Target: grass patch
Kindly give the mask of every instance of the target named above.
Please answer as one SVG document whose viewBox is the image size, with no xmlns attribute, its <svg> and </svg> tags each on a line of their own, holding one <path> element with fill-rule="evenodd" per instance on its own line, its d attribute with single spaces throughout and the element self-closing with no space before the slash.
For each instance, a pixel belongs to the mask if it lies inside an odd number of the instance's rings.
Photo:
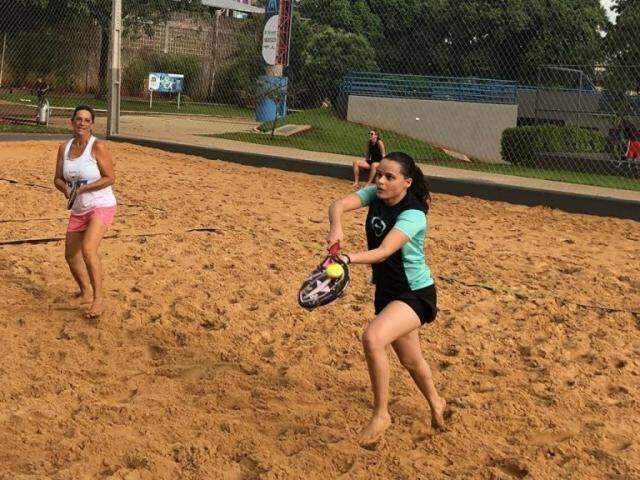
<svg viewBox="0 0 640 480">
<path fill-rule="evenodd" d="M 442 162 L 425 162 L 431 164 L 478 171 L 530 178 L 558 181 L 569 183 L 640 191 L 640 179 L 636 179 L 622 176 L 584 173 L 566 170 L 546 169 L 503 164 L 487 164 L 479 162 L 459 162 L 446 161 Z"/>
<path fill-rule="evenodd" d="M 153 100 L 153 108 L 149 110 L 149 101 L 144 99 L 122 99 L 121 104 L 121 111 L 128 111 L 152 112 L 167 113 L 194 114 L 228 117 L 235 117 L 251 119 L 254 117 L 254 110 L 230 105 L 195 103 L 181 101 L 181 106 L 178 110 L 176 100 L 157 99 Z M 90 95 L 80 96 L 59 96 L 53 95 L 47 97 L 52 107 L 73 108 L 80 104 L 86 104 L 97 109 L 107 109 L 107 101 Z M 0 96 L 1 100 L 23 105 L 37 105 L 37 97 L 26 93 L 15 93 L 1 92 Z"/>
<path fill-rule="evenodd" d="M 34 133 L 57 134 L 71 134 L 72 130 L 68 128 L 49 127 L 41 125 L 0 124 L 0 133 Z"/>
<path fill-rule="evenodd" d="M 370 127 L 345 121 L 324 110 L 317 109 L 298 112 L 288 115 L 284 121 L 278 121 L 279 125 L 290 124 L 311 125 L 311 130 L 288 137 L 276 137 L 272 139 L 269 135 L 245 132 L 219 134 L 210 136 L 222 138 L 262 144 L 296 148 L 305 150 L 325 152 L 364 157 L 366 149 Z M 395 150 L 402 150 L 420 161 L 444 159 L 451 158 L 427 143 L 394 132 L 382 130 L 381 135 L 388 151 Z M 259 127 L 263 131 L 270 131 L 273 122 L 265 122 Z"/>
<path fill-rule="evenodd" d="M 327 111 L 318 109 L 292 113 L 283 121 L 279 121 L 277 125 L 292 124 L 304 124 L 311 125 L 311 130 L 289 137 L 271 137 L 266 134 L 243 132 L 208 135 L 214 137 L 253 143 L 356 156 L 364 156 L 369 130 L 374 127 L 356 124 L 341 119 Z M 547 169 L 505 164 L 491 164 L 479 162 L 465 162 L 454 159 L 436 149 L 429 144 L 394 132 L 381 130 L 381 132 L 387 151 L 400 150 L 406 152 L 420 162 L 435 165 L 470 170 L 579 184 L 640 191 L 640 180 L 621 176 L 585 173 L 556 169 Z M 260 127 L 261 131 L 269 132 L 273 122 L 265 122 Z"/>
</svg>

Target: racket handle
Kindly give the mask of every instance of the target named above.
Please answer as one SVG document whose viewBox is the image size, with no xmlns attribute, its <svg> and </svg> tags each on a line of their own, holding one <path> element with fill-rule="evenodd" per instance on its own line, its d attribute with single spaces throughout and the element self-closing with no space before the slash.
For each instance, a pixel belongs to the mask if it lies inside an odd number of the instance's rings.
<svg viewBox="0 0 640 480">
<path fill-rule="evenodd" d="M 339 242 L 335 242 L 328 250 L 330 255 L 335 255 L 339 252 L 340 248 L 340 244 Z"/>
</svg>

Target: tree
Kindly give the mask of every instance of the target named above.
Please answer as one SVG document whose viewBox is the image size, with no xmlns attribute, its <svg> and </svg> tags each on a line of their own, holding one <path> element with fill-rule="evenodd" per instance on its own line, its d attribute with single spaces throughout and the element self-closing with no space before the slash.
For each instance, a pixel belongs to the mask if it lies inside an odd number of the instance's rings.
<svg viewBox="0 0 640 480">
<path fill-rule="evenodd" d="M 289 59 L 289 65 L 286 73 L 289 78 L 288 93 L 287 101 L 290 106 L 295 106 L 304 107 L 306 99 L 310 96 L 309 91 L 309 87 L 303 76 L 307 48 L 310 40 L 315 34 L 319 28 L 316 23 L 308 19 L 303 19 L 298 11 L 294 9 L 292 17 L 292 23 Z"/>
<path fill-rule="evenodd" d="M 106 95 L 111 19 L 112 0 L 0 0 L 2 14 L 0 18 L 0 28 L 4 31 L 23 31 L 44 26 L 63 19 L 72 19 L 76 22 L 80 19 L 94 19 L 98 25 L 101 33 L 101 43 L 99 61 L 99 76 L 100 84 L 98 96 L 102 98 Z M 151 33 L 156 25 L 167 21 L 172 13 L 176 11 L 204 11 L 201 0 L 122 0 L 122 18 L 124 35 L 139 31 Z"/>
<path fill-rule="evenodd" d="M 378 66 L 375 60 L 375 52 L 365 37 L 361 35 L 346 32 L 329 27 L 323 27 L 311 38 L 303 54 L 303 60 L 304 64 L 301 73 L 309 88 L 309 101 L 318 104 L 326 97 L 335 102 L 342 77 L 349 71 L 378 71 Z"/>
<path fill-rule="evenodd" d="M 636 1 L 622 0 L 616 0 L 613 6 L 613 10 L 618 14 L 616 22 L 610 29 L 606 38 L 606 44 L 609 63 L 614 66 L 633 66 L 638 67 L 640 64 L 640 42 L 637 41 L 637 33 L 640 20 L 640 2 Z M 630 74 L 627 82 L 629 86 L 637 87 L 640 83 L 640 79 L 637 67 L 631 76 Z"/>
<path fill-rule="evenodd" d="M 449 46 L 448 39 L 451 29 L 457 26 L 449 24 L 451 18 L 449 0 L 368 0 L 368 4 L 373 14 L 380 19 L 383 39 L 377 43 L 377 62 L 383 72 L 431 75 L 443 75 L 449 73 Z"/>
<path fill-rule="evenodd" d="M 368 39 L 372 44 L 382 39 L 382 25 L 379 17 L 372 12 L 365 0 L 300 0 L 299 5 L 299 11 L 302 18 L 310 20 L 317 25 L 324 25 L 348 32 L 362 35 Z"/>
<path fill-rule="evenodd" d="M 639 1 L 621 0 L 616 0 L 612 8 L 618 14 L 615 25 L 612 25 L 606 37 L 607 67 L 605 75 L 605 86 L 609 95 L 609 100 L 620 114 L 628 113 L 629 108 L 629 101 L 628 92 L 634 90 L 640 93 L 640 44 L 637 40 L 637 31 L 640 24 L 640 5 Z"/>
<path fill-rule="evenodd" d="M 229 102 L 237 105 L 254 107 L 256 103 L 256 86 L 258 77 L 264 74 L 265 68 L 261 53 L 261 40 L 264 18 L 256 16 L 248 20 L 246 26 L 247 35 L 242 37 L 237 44 L 233 54 L 220 72 L 216 74 L 213 98 L 214 101 Z"/>
<path fill-rule="evenodd" d="M 377 61 L 383 71 L 432 75 L 477 76 L 519 80 L 524 83 L 534 83 L 539 65 L 552 63 L 593 64 L 603 60 L 601 31 L 607 28 L 606 14 L 598 0 L 368 0 L 372 10 L 382 21 L 385 38 Z"/>
<path fill-rule="evenodd" d="M 166 22 L 174 11 L 195 10 L 201 11 L 203 7 L 200 0 L 122 0 L 122 20 L 123 30 L 125 34 L 142 30 L 150 34 L 157 24 Z M 103 98 L 106 94 L 107 85 L 108 58 L 110 39 L 112 0 L 66 0 L 67 8 L 95 19 L 101 29 L 101 45 L 99 65 L 99 74 L 100 84 L 98 96 Z"/>
<path fill-rule="evenodd" d="M 0 15 L 0 33 L 26 32 L 38 28 L 46 17 L 47 3 L 37 0 L 0 0 L 0 11 L 3 15 Z"/>
</svg>

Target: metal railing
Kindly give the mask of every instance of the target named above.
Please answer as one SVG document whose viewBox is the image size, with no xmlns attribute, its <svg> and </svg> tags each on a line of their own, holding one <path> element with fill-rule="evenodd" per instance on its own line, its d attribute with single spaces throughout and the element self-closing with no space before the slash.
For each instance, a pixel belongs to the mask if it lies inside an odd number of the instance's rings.
<svg viewBox="0 0 640 480">
<path fill-rule="evenodd" d="M 343 79 L 341 86 L 341 93 L 348 95 L 381 97 L 409 98 L 466 102 L 506 104 L 515 104 L 517 97 L 517 81 L 487 79 L 472 77 L 453 77 L 408 75 L 362 72 L 350 72 Z"/>
</svg>

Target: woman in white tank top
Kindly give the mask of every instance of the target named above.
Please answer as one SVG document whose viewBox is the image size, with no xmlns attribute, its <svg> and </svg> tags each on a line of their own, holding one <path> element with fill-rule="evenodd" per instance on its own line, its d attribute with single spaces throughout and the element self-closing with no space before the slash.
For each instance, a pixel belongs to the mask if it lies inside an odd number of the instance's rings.
<svg viewBox="0 0 640 480">
<path fill-rule="evenodd" d="M 72 206 L 66 235 L 65 256 L 72 274 L 80 289 L 77 297 L 91 305 L 85 314 L 89 318 L 97 317 L 104 311 L 104 300 L 102 290 L 102 271 L 98 248 L 105 233 L 112 222 L 115 214 L 116 202 L 112 187 L 115 181 L 115 175 L 112 157 L 105 143 L 96 139 L 91 131 L 95 118 L 95 113 L 90 107 L 82 105 L 75 108 L 71 121 L 74 132 L 73 138 L 59 146 L 54 182 L 56 188 L 69 198 L 72 184 L 76 183 L 80 185 L 77 191 L 77 196 Z"/>
</svg>

